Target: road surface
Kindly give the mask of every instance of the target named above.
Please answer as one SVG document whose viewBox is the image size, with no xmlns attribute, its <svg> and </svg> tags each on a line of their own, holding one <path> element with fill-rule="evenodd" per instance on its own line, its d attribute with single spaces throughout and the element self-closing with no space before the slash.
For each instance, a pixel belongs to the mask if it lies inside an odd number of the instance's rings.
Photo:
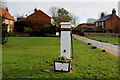
<svg viewBox="0 0 120 80">
<path fill-rule="evenodd" d="M 91 45 L 95 46 L 101 49 L 105 50 L 110 53 L 118 57 L 120 57 L 120 46 L 118 46 L 111 44 L 98 41 L 90 39 L 77 35 L 73 34 L 73 37 L 77 39 L 87 43 L 91 43 Z"/>
</svg>

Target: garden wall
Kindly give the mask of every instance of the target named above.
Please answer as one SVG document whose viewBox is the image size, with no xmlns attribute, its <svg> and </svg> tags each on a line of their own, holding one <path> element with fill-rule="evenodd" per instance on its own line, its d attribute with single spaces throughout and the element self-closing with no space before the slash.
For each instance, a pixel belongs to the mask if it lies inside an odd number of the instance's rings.
<svg viewBox="0 0 120 80">
<path fill-rule="evenodd" d="M 46 34 L 48 33 L 40 35 L 38 32 L 38 34 L 34 34 L 33 32 L 33 34 L 29 34 L 21 32 L 13 32 L 8 34 L 10 38 L 11 37 L 23 37 L 34 36 L 35 38 L 35 36 L 48 37 L 58 37 L 60 36 L 56 36 L 55 34 Z"/>
<path fill-rule="evenodd" d="M 30 35 L 25 33 L 15 32 L 16 33 L 12 32 L 14 33 L 9 33 L 9 36 L 16 37 L 21 37 L 19 36 L 25 37 Z"/>
<path fill-rule="evenodd" d="M 84 36 L 93 36 L 106 37 L 120 37 L 120 33 L 84 33 Z"/>
</svg>

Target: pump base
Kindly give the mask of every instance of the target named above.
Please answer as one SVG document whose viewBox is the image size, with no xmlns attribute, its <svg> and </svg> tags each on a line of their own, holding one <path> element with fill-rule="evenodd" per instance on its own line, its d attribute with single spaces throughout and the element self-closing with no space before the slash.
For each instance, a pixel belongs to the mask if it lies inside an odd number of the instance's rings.
<svg viewBox="0 0 120 80">
<path fill-rule="evenodd" d="M 59 61 L 54 61 L 54 71 L 57 72 L 70 72 L 71 68 L 71 62 L 67 62 Z"/>
</svg>

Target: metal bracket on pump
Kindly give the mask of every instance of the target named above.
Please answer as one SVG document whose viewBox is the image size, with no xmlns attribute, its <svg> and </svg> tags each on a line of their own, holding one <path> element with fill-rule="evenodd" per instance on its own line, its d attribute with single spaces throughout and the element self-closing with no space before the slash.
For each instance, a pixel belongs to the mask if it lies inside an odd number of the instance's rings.
<svg viewBox="0 0 120 80">
<path fill-rule="evenodd" d="M 61 32 L 61 46 L 60 44 L 61 47 L 60 52 L 60 56 L 55 58 L 54 61 L 54 69 L 55 71 L 64 72 L 69 72 L 71 69 L 71 62 L 72 60 L 70 55 L 71 51 L 71 39 L 72 41 L 71 36 L 71 23 L 69 22 L 64 22 L 60 23 L 61 25 L 61 30 L 60 28 Z"/>
</svg>

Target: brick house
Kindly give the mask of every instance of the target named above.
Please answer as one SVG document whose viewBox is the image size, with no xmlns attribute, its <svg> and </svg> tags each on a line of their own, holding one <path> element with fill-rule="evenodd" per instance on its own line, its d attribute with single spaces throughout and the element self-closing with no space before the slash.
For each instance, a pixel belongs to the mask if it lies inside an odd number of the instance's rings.
<svg viewBox="0 0 120 80">
<path fill-rule="evenodd" d="M 34 23 L 33 27 L 34 25 L 33 30 L 36 31 L 40 31 L 41 28 L 46 25 L 51 25 L 51 17 L 47 15 L 47 14 L 40 10 L 37 10 L 35 7 L 34 11 L 35 12 L 25 18 L 24 17 L 18 18 L 16 19 L 19 20 L 27 20 L 31 22 L 33 25 Z"/>
<path fill-rule="evenodd" d="M 120 33 L 120 18 L 116 15 L 116 11 L 114 8 L 112 11 L 112 14 L 105 15 L 104 13 L 101 13 L 101 18 L 96 21 L 95 24 L 96 27 L 99 28 L 106 30 L 106 32 Z"/>
<path fill-rule="evenodd" d="M 12 32 L 14 29 L 14 19 L 10 14 L 7 7 L 5 10 L 4 8 L 0 8 L 0 16 L 3 16 L 4 18 L 3 20 L 2 18 L 2 23 L 6 24 L 7 26 L 7 32 Z"/>
</svg>

